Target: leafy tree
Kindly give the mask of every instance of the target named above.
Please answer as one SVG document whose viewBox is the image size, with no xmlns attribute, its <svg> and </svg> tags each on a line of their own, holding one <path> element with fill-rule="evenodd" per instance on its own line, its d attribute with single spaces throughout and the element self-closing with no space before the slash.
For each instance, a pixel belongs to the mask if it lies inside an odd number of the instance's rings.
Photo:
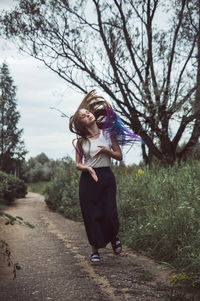
<svg viewBox="0 0 200 301">
<path fill-rule="evenodd" d="M 40 153 L 42 154 L 37 155 L 35 159 L 40 163 L 43 164 L 50 161 L 49 160 L 49 159 L 45 153 Z"/>
<path fill-rule="evenodd" d="M 199 93 L 197 89 L 200 85 L 199 66 L 199 34 L 200 30 L 199 13 L 199 0 L 167 0 L 116 0 L 110 1 L 88 0 L 18 0 L 18 5 L 10 12 L 5 12 L 0 19 L 2 31 L 5 36 L 17 42 L 21 50 L 42 61 L 48 67 L 59 75 L 73 88 L 86 93 L 90 87 L 99 86 L 109 96 L 127 126 L 142 137 L 146 144 L 143 147 L 143 157 L 147 163 L 154 156 L 164 163 L 173 163 L 177 158 L 181 159 L 185 157 L 188 151 L 196 145 L 200 131 Z M 182 152 L 178 152 L 178 147 L 185 132 L 190 136 Z M 161 26 L 158 21 L 160 17 L 167 19 L 165 26 Z M 197 4 L 193 10 L 190 2 Z M 187 17 L 192 15 L 194 19 Z M 176 120 L 176 130 L 174 126 Z"/>
<path fill-rule="evenodd" d="M 27 152 L 24 147 L 24 143 L 21 138 L 23 130 L 17 128 L 20 115 L 17 110 L 16 97 L 16 87 L 14 84 L 9 72 L 8 67 L 4 62 L 0 68 L 0 170 L 10 173 L 10 172 L 19 174 L 19 166 L 24 159 Z"/>
<path fill-rule="evenodd" d="M 62 158 L 57 160 L 49 159 L 45 153 L 41 153 L 35 157 L 32 157 L 27 160 L 29 161 L 25 161 L 23 165 L 22 172 L 23 170 L 23 178 L 25 182 L 30 183 L 38 182 L 43 181 L 50 181 L 53 177 L 55 173 L 64 172 L 66 171 L 69 165 L 73 165 L 74 161 L 69 157 Z"/>
<path fill-rule="evenodd" d="M 43 162 L 43 159 L 41 163 L 41 159 L 44 157 L 43 154 L 42 152 L 41 154 L 33 158 L 32 156 L 28 161 L 24 163 L 23 168 L 23 178 L 25 181 L 26 182 L 31 183 L 43 181 L 49 181 L 51 178 L 51 170 L 49 166 L 49 160 L 47 156 L 46 158 L 48 159 Z"/>
</svg>

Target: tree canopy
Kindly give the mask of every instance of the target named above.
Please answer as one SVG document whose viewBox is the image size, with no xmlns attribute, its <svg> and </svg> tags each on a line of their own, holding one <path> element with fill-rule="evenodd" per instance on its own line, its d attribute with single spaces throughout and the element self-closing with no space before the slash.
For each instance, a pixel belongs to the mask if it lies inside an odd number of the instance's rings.
<svg viewBox="0 0 200 301">
<path fill-rule="evenodd" d="M 198 0 L 144 0 L 115 0 L 111 1 L 87 0 L 18 0 L 15 9 L 9 12 L 4 12 L 0 17 L 1 33 L 6 37 L 15 41 L 20 49 L 39 60 L 65 80 L 68 85 L 75 89 L 86 93 L 90 89 L 96 86 L 100 87 L 106 93 L 127 126 L 142 137 L 145 142 L 143 146 L 143 156 L 147 163 L 152 154 L 163 162 L 172 163 L 178 158 L 182 160 L 197 143 L 200 131 L 200 108 L 199 104 L 200 94 L 200 19 L 200 5 Z M 189 137 L 182 150 L 178 151 L 181 139 L 186 132 Z"/>
</svg>

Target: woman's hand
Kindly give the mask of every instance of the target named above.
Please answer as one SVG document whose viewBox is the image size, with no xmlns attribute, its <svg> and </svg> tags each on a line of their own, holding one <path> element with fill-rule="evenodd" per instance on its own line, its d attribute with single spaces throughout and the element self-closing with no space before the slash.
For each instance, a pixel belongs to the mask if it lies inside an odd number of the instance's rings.
<svg viewBox="0 0 200 301">
<path fill-rule="evenodd" d="M 94 155 L 95 156 L 101 153 L 107 153 L 109 156 L 110 152 L 110 149 L 104 146 L 100 145 L 97 146 L 100 148 Z"/>
<path fill-rule="evenodd" d="M 87 168 L 93 179 L 97 182 L 98 180 L 98 178 L 95 171 L 92 167 L 89 167 Z"/>
<path fill-rule="evenodd" d="M 107 146 L 98 145 L 99 149 L 100 148 L 94 155 L 95 156 L 99 155 L 100 153 L 104 153 L 111 157 L 112 158 L 113 158 L 120 161 L 124 158 L 123 157 L 121 150 L 117 141 L 115 137 L 111 136 L 110 139 L 111 137 L 112 147 L 111 145 L 112 150 L 106 147 Z"/>
</svg>

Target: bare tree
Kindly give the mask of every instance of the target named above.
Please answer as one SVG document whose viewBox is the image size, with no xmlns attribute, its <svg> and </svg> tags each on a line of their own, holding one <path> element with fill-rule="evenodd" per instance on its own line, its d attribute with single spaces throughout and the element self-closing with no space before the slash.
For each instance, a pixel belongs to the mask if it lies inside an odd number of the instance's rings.
<svg viewBox="0 0 200 301">
<path fill-rule="evenodd" d="M 164 163 L 172 163 L 178 158 L 184 158 L 187 153 L 197 142 L 199 135 L 200 114 L 198 105 L 200 80 L 199 71 L 199 28 L 198 9 L 192 11 L 188 0 L 169 0 L 168 2 L 161 0 L 116 0 L 110 1 L 88 0 L 18 0 L 18 4 L 13 11 L 3 13 L 0 20 L 2 34 L 8 38 L 13 39 L 20 49 L 41 61 L 60 76 L 73 88 L 86 93 L 91 88 L 98 86 L 109 96 L 126 125 L 130 127 L 135 133 L 140 135 L 146 143 L 143 147 L 143 156 L 147 164 L 153 155 Z M 178 144 L 186 131 L 191 131 L 191 135 L 182 152 L 177 151 Z M 195 26 L 187 16 L 192 14 L 195 18 Z M 161 18 L 166 18 L 165 26 L 161 26 Z M 183 30 L 187 23 L 188 30 Z M 174 130 L 175 120 L 177 126 Z M 193 33 L 188 35 L 189 30 Z M 192 66 L 196 63 L 196 68 Z"/>
</svg>

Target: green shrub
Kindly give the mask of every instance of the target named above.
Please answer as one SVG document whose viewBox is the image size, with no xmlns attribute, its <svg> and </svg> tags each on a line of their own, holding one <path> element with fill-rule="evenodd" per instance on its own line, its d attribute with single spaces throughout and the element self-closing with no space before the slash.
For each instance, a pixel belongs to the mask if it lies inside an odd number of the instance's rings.
<svg viewBox="0 0 200 301">
<path fill-rule="evenodd" d="M 45 190 L 45 195 L 47 196 L 45 200 L 48 206 L 52 209 L 62 213 L 65 217 L 73 219 L 78 221 L 82 220 L 79 202 L 78 191 L 79 180 L 80 172 L 76 170 L 75 165 L 69 164 L 68 168 L 65 170 L 62 169 L 58 170 L 53 179 L 47 186 Z"/>
<path fill-rule="evenodd" d="M 25 183 L 20 179 L 12 175 L 4 173 L 5 172 L 0 171 L 0 202 L 2 203 L 9 204 L 13 202 L 15 198 L 25 197 L 25 196 L 27 192 L 27 187 Z"/>
</svg>

